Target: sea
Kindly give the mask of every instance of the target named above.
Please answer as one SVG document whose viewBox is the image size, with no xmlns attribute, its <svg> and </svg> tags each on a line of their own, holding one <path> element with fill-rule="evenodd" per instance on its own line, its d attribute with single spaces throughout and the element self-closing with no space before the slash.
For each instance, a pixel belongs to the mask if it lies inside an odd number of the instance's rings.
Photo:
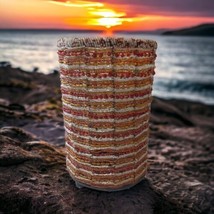
<svg viewBox="0 0 214 214">
<path fill-rule="evenodd" d="M 154 78 L 153 95 L 161 98 L 170 99 L 182 99 L 210 104 L 214 104 L 214 37 L 196 37 L 174 36 L 152 35 L 137 33 L 133 34 L 125 33 L 118 33 L 111 36 L 120 37 L 151 39 L 157 41 L 158 45 L 156 64 L 156 73 Z M 53 72 L 53 70 L 59 70 L 57 52 L 57 41 L 62 37 L 96 37 L 105 36 L 105 34 L 98 32 L 83 32 L 51 31 L 0 31 L 0 61 L 10 61 L 13 67 L 19 67 L 27 71 L 32 71 L 38 67 L 38 71 L 47 74 Z"/>
</svg>

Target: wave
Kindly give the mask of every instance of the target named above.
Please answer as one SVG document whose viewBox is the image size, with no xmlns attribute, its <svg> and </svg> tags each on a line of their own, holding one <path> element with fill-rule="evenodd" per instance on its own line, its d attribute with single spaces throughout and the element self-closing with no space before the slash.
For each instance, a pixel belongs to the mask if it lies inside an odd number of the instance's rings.
<svg viewBox="0 0 214 214">
<path fill-rule="evenodd" d="M 195 101 L 213 105 L 214 103 L 214 82 L 200 82 L 184 80 L 178 80 L 166 79 L 162 78 L 157 80 L 155 80 L 153 90 L 153 95 L 167 99 L 183 99 Z"/>
<path fill-rule="evenodd" d="M 166 79 L 160 78 L 162 79 L 156 79 L 155 85 L 159 88 L 159 87 L 167 89 L 167 91 L 175 90 L 180 92 L 184 92 L 186 91 L 198 93 L 203 94 L 212 95 L 214 98 L 214 82 L 198 82 L 186 80 L 178 80 Z"/>
</svg>

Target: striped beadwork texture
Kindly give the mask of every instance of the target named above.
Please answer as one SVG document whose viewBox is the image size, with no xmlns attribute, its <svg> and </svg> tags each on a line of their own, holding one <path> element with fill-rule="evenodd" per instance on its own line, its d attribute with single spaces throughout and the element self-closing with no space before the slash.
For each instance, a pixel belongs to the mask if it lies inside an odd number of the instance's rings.
<svg viewBox="0 0 214 214">
<path fill-rule="evenodd" d="M 137 183 L 145 176 L 147 168 L 147 146 L 149 131 L 149 124 L 151 96 L 157 45 L 155 41 L 134 39 L 113 38 L 85 39 L 62 39 L 58 41 L 58 52 L 60 67 L 60 72 L 64 122 L 66 133 L 66 139 L 67 157 L 66 162 L 69 173 L 76 182 L 89 187 L 104 190 L 116 190 L 129 187 Z"/>
</svg>

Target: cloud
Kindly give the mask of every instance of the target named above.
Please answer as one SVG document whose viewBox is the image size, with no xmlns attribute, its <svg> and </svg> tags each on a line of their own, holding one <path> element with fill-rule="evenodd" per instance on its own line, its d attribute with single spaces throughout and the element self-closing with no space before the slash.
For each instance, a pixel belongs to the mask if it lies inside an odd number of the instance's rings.
<svg viewBox="0 0 214 214">
<path fill-rule="evenodd" d="M 174 0 L 130 0 L 98 0 L 100 1 L 94 0 L 89 1 L 87 0 L 46 0 L 52 3 L 74 8 L 85 8 L 87 12 L 87 21 L 85 24 L 89 25 L 102 26 L 109 28 L 114 26 L 123 25 L 123 23 L 138 22 L 143 22 L 144 24 L 148 20 L 155 22 L 160 21 L 169 21 L 176 17 L 175 24 L 180 21 L 178 18 L 182 19 L 182 17 L 194 18 L 207 17 L 209 20 L 212 16 L 214 19 L 214 0 Z M 81 17 L 81 13 L 80 15 L 79 20 Z M 71 20 L 68 21 L 71 22 Z"/>
<path fill-rule="evenodd" d="M 127 17 L 125 12 L 121 12 L 112 8 L 107 7 L 104 3 L 88 1 L 84 0 L 75 0 L 71 1 L 65 0 L 49 0 L 48 2 L 65 6 L 72 7 L 81 7 L 85 8 L 88 12 L 89 17 L 88 18 L 87 24 L 90 25 L 103 26 L 107 28 L 109 28 L 114 26 L 121 25 L 125 22 L 133 22 L 133 17 L 132 19 Z"/>
<path fill-rule="evenodd" d="M 120 0 L 108 0 L 90 1 L 84 0 L 80 1 L 76 0 L 53 0 L 50 2 L 56 2 L 54 3 L 62 4 L 73 7 L 102 7 L 106 4 L 117 5 L 122 5 L 126 6 L 127 11 L 125 11 L 128 15 L 133 16 L 136 14 L 165 15 L 174 16 L 172 15 L 179 16 L 201 16 L 214 17 L 214 0 L 158 0 Z"/>
<path fill-rule="evenodd" d="M 145 13 L 167 15 L 176 15 L 199 16 L 203 16 L 214 17 L 214 0 L 158 0 L 127 0 L 101 0 L 98 2 L 104 3 L 119 4 L 124 5 L 128 5 L 130 6 L 130 10 L 134 10 L 131 12 L 133 13 L 135 9 L 136 14 L 137 13 Z"/>
<path fill-rule="evenodd" d="M 80 0 L 75 0 L 71 1 L 65 0 L 49 0 L 49 2 L 62 5 L 72 7 L 84 7 L 88 8 L 95 7 L 103 7 L 104 4 L 99 2 L 88 1 Z"/>
</svg>

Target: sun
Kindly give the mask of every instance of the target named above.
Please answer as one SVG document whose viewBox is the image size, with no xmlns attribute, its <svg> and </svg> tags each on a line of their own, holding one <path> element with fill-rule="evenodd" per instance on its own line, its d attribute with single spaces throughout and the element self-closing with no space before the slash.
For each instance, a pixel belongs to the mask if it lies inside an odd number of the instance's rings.
<svg viewBox="0 0 214 214">
<path fill-rule="evenodd" d="M 107 28 L 110 28 L 114 26 L 120 25 L 122 24 L 122 20 L 121 22 L 120 18 L 112 17 L 104 17 L 106 18 L 101 18 L 97 19 L 97 23 L 99 26 L 103 26 Z"/>
<path fill-rule="evenodd" d="M 107 28 L 114 27 L 112 26 L 122 25 L 123 21 L 123 19 L 122 17 L 126 15 L 125 13 L 121 12 L 115 12 L 114 10 L 110 9 L 99 9 L 95 10 L 89 11 L 90 15 L 97 17 L 92 19 L 91 19 L 89 24 L 94 25 L 103 26 Z"/>
</svg>

